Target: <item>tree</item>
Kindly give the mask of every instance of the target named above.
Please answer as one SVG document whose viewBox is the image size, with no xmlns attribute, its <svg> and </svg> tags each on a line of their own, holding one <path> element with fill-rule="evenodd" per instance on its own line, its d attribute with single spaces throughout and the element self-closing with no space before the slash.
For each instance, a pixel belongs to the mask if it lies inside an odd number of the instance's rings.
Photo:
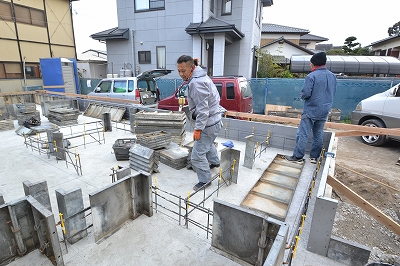
<svg viewBox="0 0 400 266">
<path fill-rule="evenodd" d="M 330 50 L 329 50 L 325 53 L 328 55 L 344 55 L 345 53 L 343 49 L 332 49 Z"/>
<path fill-rule="evenodd" d="M 388 28 L 388 32 L 389 36 L 393 36 L 398 35 L 400 34 L 400 21 L 396 23 L 393 26 Z"/>
<path fill-rule="evenodd" d="M 293 78 L 294 76 L 290 71 L 288 66 L 283 67 L 279 64 L 278 64 L 274 58 L 270 53 L 261 51 L 261 49 L 258 49 L 257 52 L 258 61 L 258 65 L 257 78 Z"/>
<path fill-rule="evenodd" d="M 353 36 L 346 38 L 343 46 L 342 47 L 343 51 L 344 49 L 345 54 L 357 54 L 357 50 L 361 48 L 361 47 L 360 43 L 356 42 L 357 38 Z"/>
</svg>

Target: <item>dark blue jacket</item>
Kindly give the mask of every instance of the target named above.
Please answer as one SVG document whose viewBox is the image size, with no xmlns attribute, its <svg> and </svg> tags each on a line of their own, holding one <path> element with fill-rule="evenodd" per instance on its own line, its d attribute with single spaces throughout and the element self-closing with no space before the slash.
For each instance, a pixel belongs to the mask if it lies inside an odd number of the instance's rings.
<svg viewBox="0 0 400 266">
<path fill-rule="evenodd" d="M 301 99 L 305 100 L 304 104 L 303 113 L 312 119 L 322 120 L 326 120 L 332 106 L 337 84 L 336 76 L 328 70 L 323 66 L 316 69 L 312 72 L 306 76 L 305 81 L 303 88 L 300 93 Z"/>
</svg>

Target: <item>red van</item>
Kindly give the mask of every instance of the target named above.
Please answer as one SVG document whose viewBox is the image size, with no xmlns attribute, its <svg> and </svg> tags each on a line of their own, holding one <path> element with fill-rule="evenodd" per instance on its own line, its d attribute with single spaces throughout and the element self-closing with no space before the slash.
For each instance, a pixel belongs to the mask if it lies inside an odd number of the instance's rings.
<svg viewBox="0 0 400 266">
<path fill-rule="evenodd" d="M 252 102 L 252 94 L 250 86 L 247 79 L 243 77 L 232 76 L 226 77 L 216 77 L 211 77 L 219 93 L 221 99 L 219 104 L 229 111 L 245 112 L 249 113 L 253 113 Z M 187 97 L 187 84 L 185 81 L 174 93 L 174 94 L 159 101 L 158 106 L 159 109 L 164 109 L 168 110 L 177 111 L 179 108 L 178 98 L 181 96 Z M 187 100 L 185 100 L 185 105 L 187 105 Z"/>
</svg>

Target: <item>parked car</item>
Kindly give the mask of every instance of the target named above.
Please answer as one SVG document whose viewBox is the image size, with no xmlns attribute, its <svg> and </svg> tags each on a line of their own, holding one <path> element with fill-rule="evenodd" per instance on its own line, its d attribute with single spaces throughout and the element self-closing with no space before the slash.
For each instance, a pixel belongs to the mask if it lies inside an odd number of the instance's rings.
<svg viewBox="0 0 400 266">
<path fill-rule="evenodd" d="M 161 69 L 154 69 L 156 70 L 147 71 L 142 73 L 135 77 L 128 77 L 110 78 L 102 79 L 92 92 L 87 95 L 106 97 L 127 99 L 134 100 L 139 100 L 141 104 L 146 105 L 146 107 L 152 107 L 157 108 L 159 99 L 159 90 L 156 83 L 155 78 L 163 76 L 167 74 L 171 73 L 171 70 Z"/>
<path fill-rule="evenodd" d="M 397 84 L 385 92 L 379 93 L 363 100 L 357 105 L 356 110 L 353 111 L 351 120 L 352 124 L 374 127 L 391 128 L 400 128 L 400 84 Z M 377 135 L 361 136 L 362 141 L 367 144 L 373 146 L 379 146 L 384 144 L 389 139 L 400 141 L 400 137 L 398 136 Z"/>
<path fill-rule="evenodd" d="M 252 94 L 250 86 L 247 79 L 243 77 L 232 76 L 226 77 L 211 77 L 211 78 L 217 89 L 221 99 L 219 104 L 229 111 L 245 112 L 249 113 L 253 113 L 252 100 Z M 178 100 L 181 96 L 185 97 L 185 105 L 187 105 L 187 88 L 188 86 L 186 82 L 183 82 L 174 93 L 170 96 L 163 99 L 159 101 L 159 109 L 163 109 L 175 111 L 179 110 L 179 105 Z"/>
</svg>

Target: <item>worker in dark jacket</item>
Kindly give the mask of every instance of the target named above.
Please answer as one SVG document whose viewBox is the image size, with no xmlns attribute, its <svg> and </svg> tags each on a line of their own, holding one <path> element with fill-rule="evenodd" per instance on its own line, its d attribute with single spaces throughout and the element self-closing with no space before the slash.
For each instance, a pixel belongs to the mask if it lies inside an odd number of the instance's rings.
<svg viewBox="0 0 400 266">
<path fill-rule="evenodd" d="M 313 135 L 310 152 L 310 162 L 316 163 L 322 150 L 323 132 L 324 125 L 327 119 L 332 106 L 337 84 L 336 76 L 325 67 L 327 58 L 325 52 L 320 52 L 313 55 L 310 60 L 311 73 L 308 74 L 305 79 L 304 85 L 300 93 L 301 99 L 304 100 L 304 106 L 296 136 L 296 145 L 292 156 L 285 156 L 286 160 L 294 162 L 302 162 L 308 141 L 309 134 L 312 130 Z"/>
<path fill-rule="evenodd" d="M 202 188 L 210 185 L 211 175 L 210 168 L 219 167 L 220 163 L 217 150 L 214 144 L 215 139 L 218 135 L 222 125 L 221 120 L 220 97 L 217 89 L 205 70 L 199 66 L 196 66 L 192 57 L 187 55 L 181 55 L 177 61 L 177 67 L 179 74 L 183 80 L 188 82 L 188 94 L 187 98 L 190 114 L 190 118 L 194 120 L 194 131 L 193 136 L 194 144 L 191 155 L 191 163 L 193 168 L 197 174 L 199 183 L 192 188 L 196 191 Z"/>
</svg>

